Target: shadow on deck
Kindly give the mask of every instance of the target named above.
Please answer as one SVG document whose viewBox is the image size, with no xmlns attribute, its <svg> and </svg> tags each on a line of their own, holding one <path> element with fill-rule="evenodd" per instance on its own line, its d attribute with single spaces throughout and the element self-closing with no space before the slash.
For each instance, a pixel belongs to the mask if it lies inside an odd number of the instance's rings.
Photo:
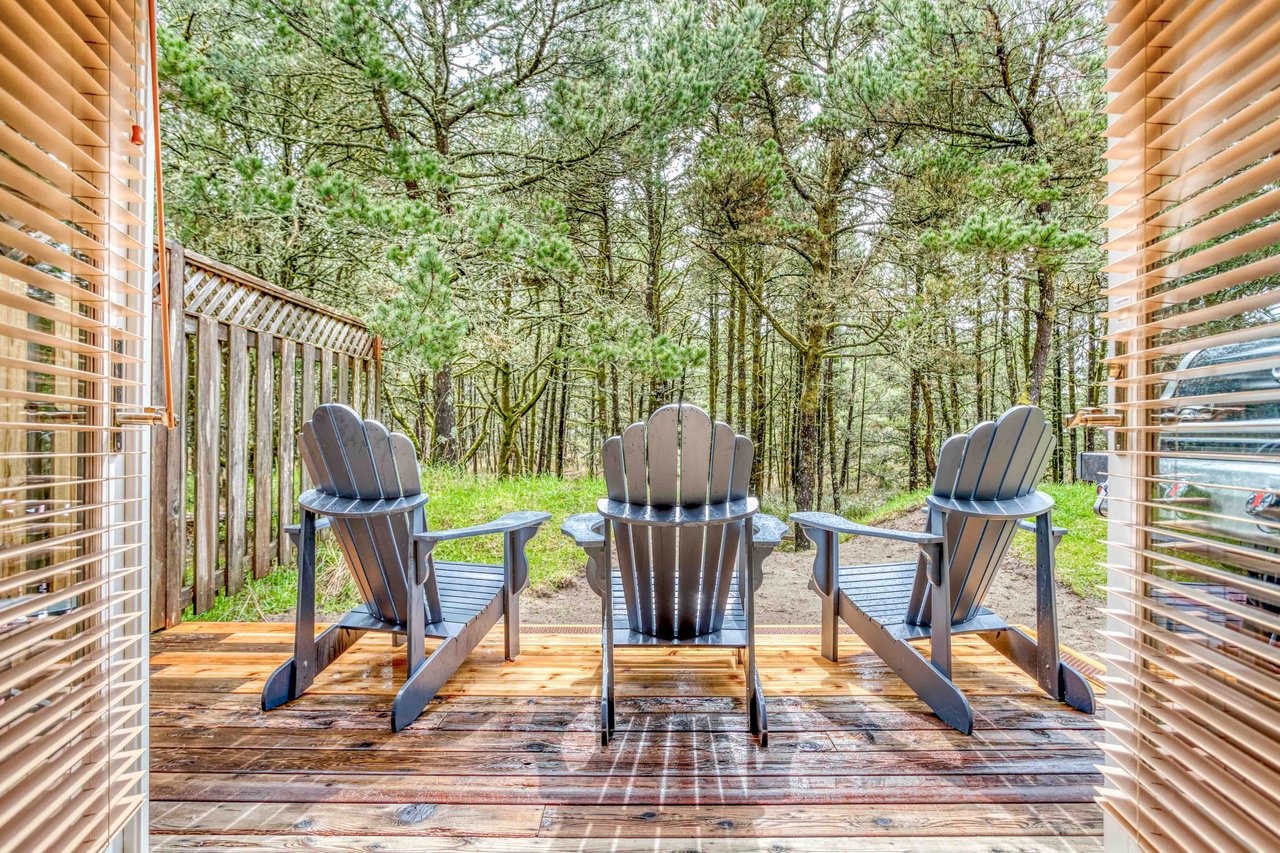
<svg viewBox="0 0 1280 853">
<path fill-rule="evenodd" d="M 258 709 L 262 681 L 291 651 L 291 624 L 188 623 L 152 637 L 152 849 L 483 851 L 731 851 L 932 850 L 1072 851 L 1101 849 L 1101 811 L 1092 801 L 1101 759 L 1097 721 L 1040 695 L 1034 683 L 975 636 L 956 637 L 956 681 L 969 697 L 978 720 L 972 738 L 945 728 L 880 661 L 850 636 L 842 637 L 843 663 L 833 665 L 819 656 L 816 631 L 763 628 L 758 642 L 761 677 L 769 705 L 770 746 L 761 751 L 746 730 L 743 673 L 730 650 L 622 650 L 618 652 L 619 731 L 607 750 L 598 745 L 599 631 L 527 627 L 518 662 L 503 662 L 499 625 L 412 726 L 396 735 L 388 730 L 391 699 L 403 676 L 404 654 L 383 635 L 368 635 L 323 673 L 304 697 L 270 713 Z"/>
</svg>

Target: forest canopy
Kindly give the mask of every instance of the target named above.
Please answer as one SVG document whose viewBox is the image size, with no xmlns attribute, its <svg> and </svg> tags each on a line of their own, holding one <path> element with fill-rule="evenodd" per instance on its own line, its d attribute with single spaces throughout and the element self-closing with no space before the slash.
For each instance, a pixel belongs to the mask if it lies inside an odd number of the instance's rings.
<svg viewBox="0 0 1280 853">
<path fill-rule="evenodd" d="M 1100 319 L 1104 77 L 1102 8 L 1098 0 L 759 0 L 161 0 L 162 151 L 172 234 L 192 248 L 360 316 L 384 338 L 387 413 L 432 462 L 500 473 L 594 473 L 601 440 L 672 399 L 695 402 L 756 440 L 755 488 L 800 507 L 840 506 L 841 496 L 867 488 L 915 488 L 928 481 L 940 440 L 1021 401 L 1041 404 L 1052 418 L 1098 400 L 1104 328 Z M 1069 478 L 1073 455 L 1097 436 L 1062 434 L 1051 474 Z"/>
</svg>

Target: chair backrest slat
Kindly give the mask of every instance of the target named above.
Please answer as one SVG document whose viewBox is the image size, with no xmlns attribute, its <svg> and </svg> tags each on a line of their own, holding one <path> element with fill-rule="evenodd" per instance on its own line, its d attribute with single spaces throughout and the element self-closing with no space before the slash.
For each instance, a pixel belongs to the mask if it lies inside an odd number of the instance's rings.
<svg viewBox="0 0 1280 853">
<path fill-rule="evenodd" d="M 708 415 L 699 408 L 688 406 L 680 408 L 680 486 L 679 501 L 682 506 L 693 507 L 705 505 L 709 491 L 713 424 Z M 677 637 L 692 637 L 697 635 L 703 588 L 703 558 L 708 530 L 704 527 L 691 527 L 676 531 L 679 544 L 678 570 Z"/>
<path fill-rule="evenodd" d="M 646 422 L 627 426 L 621 437 L 605 441 L 602 457 L 609 497 L 635 504 L 659 507 L 696 507 L 747 495 L 753 454 L 751 442 L 722 423 L 714 423 L 699 407 L 683 404 L 660 407 Z M 664 638 L 687 638 L 721 629 L 734 570 L 742 522 L 728 524 L 679 528 L 653 528 L 623 523 L 613 523 L 624 597 L 632 630 Z"/>
<path fill-rule="evenodd" d="M 722 621 L 728 586 L 732 576 L 732 561 L 721 560 L 721 556 L 725 551 L 725 529 L 721 527 L 707 529 L 704 534 L 704 544 L 701 565 L 701 583 L 699 591 L 699 608 L 697 624 L 708 628 L 717 622 L 714 614 L 719 613 Z M 715 422 L 713 426 L 710 475 L 708 489 L 708 503 L 721 503 L 728 500 L 734 462 L 735 450 L 734 433 L 731 427 L 722 422 Z M 717 591 L 723 586 L 726 590 L 726 597 L 720 597 Z"/>
<path fill-rule="evenodd" d="M 1042 411 L 1030 405 L 1011 408 L 995 422 L 982 422 L 966 435 L 952 436 L 943 446 L 938 458 L 933 493 L 942 497 L 973 500 L 1010 499 L 1035 491 L 1055 439 Z M 953 623 L 973 618 L 995 576 L 1017 528 L 1015 520 L 986 520 L 953 516 L 947 519 L 945 532 L 950 560 L 951 611 Z M 917 624 L 929 624 L 932 610 L 928 601 L 929 585 L 922 572 L 918 572 L 906 621 Z"/>
<path fill-rule="evenodd" d="M 301 457 L 317 490 L 335 496 L 371 500 L 421 494 L 420 471 L 411 441 L 401 433 L 390 433 L 380 422 L 364 420 L 350 407 L 332 403 L 318 406 L 300 434 Z M 421 512 L 388 515 L 371 518 L 332 518 L 330 525 L 345 561 L 355 578 L 360 594 L 374 615 L 386 621 L 401 623 L 408 617 L 403 605 L 411 584 L 412 534 L 423 525 Z"/>
</svg>

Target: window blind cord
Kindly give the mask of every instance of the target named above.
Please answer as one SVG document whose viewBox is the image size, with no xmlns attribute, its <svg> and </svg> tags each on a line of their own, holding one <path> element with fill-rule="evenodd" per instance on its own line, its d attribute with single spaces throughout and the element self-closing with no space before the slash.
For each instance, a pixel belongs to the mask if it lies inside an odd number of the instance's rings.
<svg viewBox="0 0 1280 853">
<path fill-rule="evenodd" d="M 173 389 L 171 356 L 170 295 L 169 265 L 166 253 L 165 221 L 160 128 L 160 95 L 157 58 L 158 47 L 157 8 L 156 0 L 148 0 L 148 31 L 151 92 L 151 117 L 154 135 L 154 171 L 157 235 L 159 247 L 159 304 L 162 354 L 161 359 L 164 381 L 164 421 L 167 429 L 173 429 L 176 424 Z"/>
</svg>

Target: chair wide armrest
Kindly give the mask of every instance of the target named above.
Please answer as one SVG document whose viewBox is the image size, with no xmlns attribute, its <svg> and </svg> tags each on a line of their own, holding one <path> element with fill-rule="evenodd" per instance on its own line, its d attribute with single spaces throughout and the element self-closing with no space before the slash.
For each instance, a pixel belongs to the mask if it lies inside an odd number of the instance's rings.
<svg viewBox="0 0 1280 853">
<path fill-rule="evenodd" d="M 932 495 L 926 496 L 926 502 L 929 507 L 951 514 L 993 519 L 1020 519 L 1040 515 L 1052 509 L 1055 503 L 1052 497 L 1043 492 L 1035 491 L 1023 496 L 1005 499 L 977 500 L 953 499 Z"/>
<path fill-rule="evenodd" d="M 777 546 L 785 536 L 788 530 L 787 524 L 774 516 L 763 514 L 758 514 L 753 517 L 753 545 L 760 547 L 766 546 L 771 549 Z"/>
<path fill-rule="evenodd" d="M 602 546 L 604 538 L 602 528 L 604 521 L 603 517 L 597 512 L 573 514 L 565 520 L 560 529 L 562 533 L 573 539 L 576 545 L 584 548 L 597 544 Z"/>
<path fill-rule="evenodd" d="M 426 504 L 429 498 L 426 494 L 409 495 L 396 498 L 362 499 L 331 495 L 312 489 L 303 493 L 298 500 L 300 506 L 322 516 L 354 518 L 405 514 Z"/>
<path fill-rule="evenodd" d="M 1069 531 L 1067 528 L 1052 526 L 1052 533 L 1053 543 L 1055 547 L 1059 544 L 1061 540 Z M 1034 521 L 1024 520 L 1017 521 L 1018 528 L 1027 532 L 1036 533 L 1036 527 Z"/>
<path fill-rule="evenodd" d="M 463 528 L 429 531 L 414 534 L 414 539 L 434 545 L 439 542 L 474 537 L 484 535 L 509 533 L 528 528 L 536 528 L 551 518 L 550 514 L 545 512 L 521 511 L 507 514 L 491 522 Z"/>
<path fill-rule="evenodd" d="M 567 518 L 560 528 L 562 533 L 573 539 L 576 545 L 582 549 L 587 559 L 586 574 L 588 585 L 598 595 L 603 595 L 606 584 L 602 574 L 607 563 L 606 559 L 603 527 L 606 521 L 598 512 L 576 514 Z"/>
<path fill-rule="evenodd" d="M 758 514 L 752 517 L 752 525 L 751 548 L 748 557 L 752 574 L 752 590 L 758 590 L 763 582 L 763 562 L 780 543 L 789 528 L 785 523 L 773 516 L 764 514 Z"/>
<path fill-rule="evenodd" d="M 299 548 L 299 539 L 301 532 L 301 524 L 290 524 L 283 528 L 285 534 L 289 537 L 295 548 Z M 319 515 L 316 520 L 315 532 L 318 533 L 330 527 L 330 518 Z"/>
<path fill-rule="evenodd" d="M 923 546 L 941 543 L 945 539 L 942 535 L 919 532 L 881 528 L 855 523 L 833 514 L 817 512 L 801 512 L 790 514 L 789 520 L 806 529 L 816 529 L 838 534 L 861 535 L 906 542 Z"/>
</svg>

